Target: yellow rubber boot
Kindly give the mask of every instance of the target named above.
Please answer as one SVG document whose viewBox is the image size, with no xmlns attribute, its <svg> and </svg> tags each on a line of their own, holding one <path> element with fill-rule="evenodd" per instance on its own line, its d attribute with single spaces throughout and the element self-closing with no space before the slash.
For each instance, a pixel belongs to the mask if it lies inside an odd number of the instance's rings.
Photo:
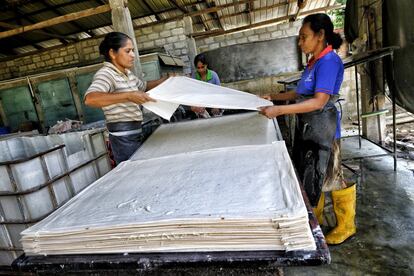
<svg viewBox="0 0 414 276">
<path fill-rule="evenodd" d="M 352 186 L 342 190 L 334 191 L 332 193 L 333 206 L 337 221 L 337 226 L 331 231 L 327 234 L 326 239 L 327 244 L 339 244 L 343 242 L 350 237 L 356 233 L 355 219 L 356 209 L 356 184 L 352 185 Z"/>
<path fill-rule="evenodd" d="M 325 197 L 323 192 L 322 192 L 317 205 L 316 208 L 313 208 L 313 211 L 320 225 L 322 225 L 323 221 L 323 215 L 324 205 Z"/>
</svg>

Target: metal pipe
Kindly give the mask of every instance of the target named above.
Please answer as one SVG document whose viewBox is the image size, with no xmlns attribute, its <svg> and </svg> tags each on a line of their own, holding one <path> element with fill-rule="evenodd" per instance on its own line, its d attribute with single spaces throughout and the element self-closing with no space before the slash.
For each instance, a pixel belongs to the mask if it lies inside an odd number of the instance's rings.
<svg viewBox="0 0 414 276">
<path fill-rule="evenodd" d="M 359 87 L 358 78 L 357 65 L 355 65 L 355 74 L 356 88 L 356 92 L 357 108 L 357 112 L 358 130 L 359 148 L 361 149 L 362 144 L 361 139 L 360 121 L 359 103 L 359 90 L 358 85 Z"/>
</svg>

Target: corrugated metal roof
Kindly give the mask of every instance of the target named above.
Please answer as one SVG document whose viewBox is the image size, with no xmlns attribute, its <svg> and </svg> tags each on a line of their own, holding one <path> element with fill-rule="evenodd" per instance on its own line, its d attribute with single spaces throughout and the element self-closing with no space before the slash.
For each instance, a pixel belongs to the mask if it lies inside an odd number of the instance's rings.
<svg viewBox="0 0 414 276">
<path fill-rule="evenodd" d="M 129 0 L 128 5 L 134 25 L 138 27 L 164 20 L 175 18 L 190 14 L 193 20 L 194 32 L 199 32 L 219 30 L 225 31 L 241 27 L 286 17 L 288 15 L 295 16 L 298 10 L 297 0 L 196 0 Z M 41 29 L 44 32 L 28 32 L 12 37 L 2 39 L 0 43 L 0 54 L 7 55 L 12 53 L 11 48 L 19 52 L 32 50 L 33 47 L 24 47 L 30 45 L 39 45 L 43 47 L 50 47 L 63 42 L 70 36 L 82 39 L 97 35 L 101 35 L 112 31 L 111 22 L 111 16 L 108 12 Z M 57 0 L 25 1 L 24 5 L 15 6 L 12 0 L 5 0 L 5 8 L 0 7 L 0 31 L 8 30 L 18 25 L 28 25 L 43 21 L 63 15 L 81 11 L 108 3 L 108 0 Z M 308 0 L 306 6 L 301 12 L 307 12 L 334 4 L 336 0 Z M 203 11 L 216 7 L 214 11 L 208 13 L 194 14 L 194 12 Z M 12 5 L 15 10 L 8 10 Z M 175 1 L 179 6 L 178 8 L 174 3 Z"/>
<path fill-rule="evenodd" d="M 36 44 L 44 48 L 48 48 L 53 47 L 58 45 L 62 45 L 62 43 L 57 39 L 50 39 L 52 40 L 48 40 L 41 42 L 40 42 Z"/>
</svg>

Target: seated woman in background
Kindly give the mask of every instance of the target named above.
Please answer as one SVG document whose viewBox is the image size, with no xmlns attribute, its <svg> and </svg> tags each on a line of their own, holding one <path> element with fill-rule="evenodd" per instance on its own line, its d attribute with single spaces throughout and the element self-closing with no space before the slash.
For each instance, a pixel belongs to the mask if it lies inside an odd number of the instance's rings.
<svg viewBox="0 0 414 276">
<path fill-rule="evenodd" d="M 220 80 L 218 74 L 214 71 L 208 68 L 208 64 L 206 58 L 204 54 L 198 54 L 194 60 L 194 65 L 196 69 L 192 77 L 195 79 L 213 84 L 217 85 L 221 85 Z M 194 112 L 197 118 L 208 118 L 212 116 L 221 116 L 224 110 L 216 108 L 207 109 L 204 107 L 195 107 L 193 106 L 189 109 Z"/>
</svg>

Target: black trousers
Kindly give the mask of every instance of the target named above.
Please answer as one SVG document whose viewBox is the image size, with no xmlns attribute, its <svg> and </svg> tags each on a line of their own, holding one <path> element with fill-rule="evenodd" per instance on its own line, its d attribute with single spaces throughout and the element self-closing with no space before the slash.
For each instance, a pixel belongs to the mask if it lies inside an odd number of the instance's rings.
<svg viewBox="0 0 414 276">
<path fill-rule="evenodd" d="M 337 126 L 337 111 L 335 106 L 332 102 L 328 102 L 322 110 L 297 115 L 297 120 L 295 132 L 295 136 L 293 150 L 293 161 L 308 197 L 312 206 L 316 206 L 321 194 L 322 187 L 328 166 Z"/>
<path fill-rule="evenodd" d="M 140 132 L 134 134 L 118 136 L 109 134 L 109 139 L 116 164 L 117 165 L 122 162 L 129 159 L 134 152 L 141 146 L 144 140 L 144 136 L 142 132 L 141 126 L 141 122 L 135 121 L 131 121 L 129 122 L 125 122 L 107 123 L 107 128 L 110 133 L 114 133 L 134 130 L 138 130 Z"/>
</svg>

